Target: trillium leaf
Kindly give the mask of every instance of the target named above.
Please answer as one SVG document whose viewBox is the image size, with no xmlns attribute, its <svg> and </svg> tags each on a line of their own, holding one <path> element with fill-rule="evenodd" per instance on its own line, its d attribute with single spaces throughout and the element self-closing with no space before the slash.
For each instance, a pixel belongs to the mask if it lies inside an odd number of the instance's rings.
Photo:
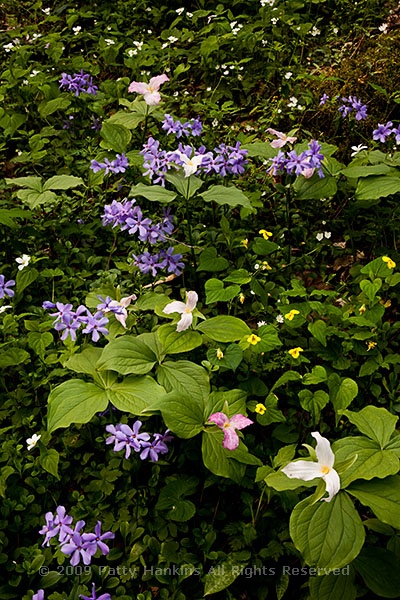
<svg viewBox="0 0 400 600">
<path fill-rule="evenodd" d="M 92 346 L 88 346 L 81 352 L 73 355 L 65 362 L 63 366 L 78 373 L 84 373 L 92 376 L 96 376 L 96 365 L 102 353 L 102 349 Z"/>
<path fill-rule="evenodd" d="M 197 330 L 203 333 L 213 340 L 219 342 L 232 342 L 240 340 L 246 335 L 250 335 L 251 331 L 244 321 L 236 317 L 230 316 L 225 316 L 221 315 L 221 316 L 214 317 L 203 322 L 197 326 Z"/>
<path fill-rule="evenodd" d="M 177 332 L 175 326 L 166 324 L 161 326 L 157 331 L 157 334 L 163 347 L 163 352 L 166 354 L 177 354 L 191 351 L 202 344 L 202 336 L 197 331 L 188 330 L 181 332 Z"/>
<path fill-rule="evenodd" d="M 165 390 L 151 377 L 147 375 L 145 376 L 128 376 L 121 382 L 114 382 L 106 392 L 110 401 L 118 410 L 128 412 L 134 415 L 140 415 L 147 407 L 151 407 L 153 403 L 156 403 L 160 398 L 165 396 Z"/>
<path fill-rule="evenodd" d="M 356 199 L 360 201 L 363 200 L 376 200 L 400 192 L 400 178 L 387 175 L 383 176 L 374 176 L 359 179 L 356 191 Z"/>
<path fill-rule="evenodd" d="M 84 184 L 83 180 L 79 177 L 74 176 L 70 175 L 57 175 L 52 177 L 45 182 L 43 186 L 43 191 L 54 190 L 65 190 L 73 188 Z"/>
<path fill-rule="evenodd" d="M 354 563 L 355 570 L 360 574 L 368 588 L 379 597 L 390 598 L 398 598 L 400 586 L 400 560 L 395 554 L 386 549 L 375 546 L 364 548 Z"/>
<path fill-rule="evenodd" d="M 204 588 L 204 596 L 217 593 L 227 588 L 235 581 L 247 564 L 250 557 L 250 553 L 244 552 L 237 552 L 229 555 L 227 560 L 220 563 L 206 574 L 204 578 L 205 587 Z M 246 554 L 248 554 L 248 558 L 246 560 Z"/>
<path fill-rule="evenodd" d="M 168 190 L 161 186 L 157 185 L 153 185 L 149 186 L 142 183 L 139 183 L 131 187 L 130 196 L 142 196 L 151 201 L 154 201 L 162 203 L 168 203 L 172 201 L 176 198 L 177 194 Z"/>
<path fill-rule="evenodd" d="M 226 450 L 223 446 L 223 433 L 219 429 L 214 428 L 205 430 L 202 437 L 202 455 L 204 464 L 210 471 L 216 475 L 234 480 L 238 484 L 243 477 L 246 469 L 245 464 L 232 460 L 228 457 L 228 453 L 232 454 L 234 451 Z"/>
<path fill-rule="evenodd" d="M 357 412 L 353 412 L 346 409 L 343 413 L 349 420 L 352 423 L 357 427 L 359 431 L 378 443 L 383 448 L 387 445 L 391 437 L 395 430 L 398 419 L 398 417 L 392 414 L 386 409 L 382 407 L 368 406 Z"/>
<path fill-rule="evenodd" d="M 365 506 L 367 506 L 372 510 L 379 520 L 397 529 L 400 529 L 400 478 L 397 474 L 396 476 L 388 477 L 382 480 L 361 481 L 351 484 L 347 491 L 354 496 Z"/>
<path fill-rule="evenodd" d="M 0 368 L 4 368 L 21 364 L 31 358 L 28 352 L 20 348 L 15 348 L 10 348 L 0 353 Z"/>
<path fill-rule="evenodd" d="M 59 453 L 54 449 L 49 449 L 45 448 L 40 452 L 39 462 L 42 468 L 59 480 L 60 478 L 58 472 L 59 457 Z"/>
<path fill-rule="evenodd" d="M 204 408 L 202 403 L 197 397 L 196 399 L 187 394 L 183 394 L 182 391 L 173 391 L 165 395 L 160 399 L 152 403 L 151 408 L 155 408 L 161 411 L 163 419 L 166 425 L 170 430 L 181 438 L 188 439 L 195 436 L 203 430 L 204 422 L 203 412 Z"/>
<path fill-rule="evenodd" d="M 338 492 L 330 502 L 320 501 L 313 504 L 311 499 L 307 498 L 296 505 L 291 515 L 290 522 L 290 533 L 296 548 L 300 551 L 305 562 L 310 566 L 328 569 L 339 569 L 349 564 L 359 553 L 363 545 L 365 537 L 364 528 L 360 517 L 348 495 L 344 492 Z"/>
<path fill-rule="evenodd" d="M 67 427 L 73 423 L 88 423 L 97 412 L 102 412 L 107 408 L 108 402 L 108 397 L 106 391 L 95 384 L 86 382 L 79 379 L 74 379 L 65 382 L 54 388 L 51 392 L 48 399 L 48 429 L 50 433 L 56 429 L 62 427 Z"/>
<path fill-rule="evenodd" d="M 319 576 L 310 577 L 309 582 L 310 600 L 335 600 L 340 598 L 340 600 L 354 600 L 357 596 L 357 589 L 354 583 L 354 569 L 349 566 L 342 568 L 340 573 L 323 574 L 319 572 Z"/>
<path fill-rule="evenodd" d="M 157 361 L 154 351 L 149 347 L 148 340 L 145 336 L 147 334 L 143 334 L 136 337 L 130 336 L 124 336 L 113 340 L 105 347 L 96 368 L 102 370 L 113 370 L 123 375 L 131 374 L 140 375 L 148 373 L 153 368 Z"/>
<path fill-rule="evenodd" d="M 228 204 L 231 207 L 240 206 L 248 208 L 252 208 L 249 198 L 240 190 L 233 185 L 226 186 L 220 185 L 214 185 L 209 187 L 206 191 L 200 194 L 204 201 L 209 202 L 213 201 L 220 205 Z"/>
<path fill-rule="evenodd" d="M 298 200 L 305 200 L 327 198 L 333 196 L 337 190 L 337 183 L 335 178 L 328 175 L 323 178 L 319 178 L 318 174 L 314 174 L 310 179 L 301 176 L 297 178 L 293 186 L 297 194 Z"/>
<path fill-rule="evenodd" d="M 194 400 L 203 406 L 203 405 L 209 394 L 210 390 L 210 386 L 208 374 L 204 368 L 190 361 L 183 360 L 179 361 L 167 361 L 158 366 L 157 371 L 157 378 L 159 383 L 165 388 L 167 392 L 176 392 L 185 398 L 189 398 Z"/>
<path fill-rule="evenodd" d="M 132 136 L 131 131 L 125 126 L 111 122 L 108 120 L 103 122 L 100 134 L 103 140 L 100 144 L 102 148 L 114 151 L 118 153 L 125 153 Z"/>
</svg>

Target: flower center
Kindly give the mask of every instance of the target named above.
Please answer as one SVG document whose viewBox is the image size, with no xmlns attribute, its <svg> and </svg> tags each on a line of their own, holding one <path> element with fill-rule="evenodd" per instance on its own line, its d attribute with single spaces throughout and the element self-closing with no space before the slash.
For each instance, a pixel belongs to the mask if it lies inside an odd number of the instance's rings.
<svg viewBox="0 0 400 600">
<path fill-rule="evenodd" d="M 224 422 L 223 428 L 229 428 L 231 426 L 230 422 L 226 422 L 225 424 Z"/>
<path fill-rule="evenodd" d="M 321 473 L 324 475 L 328 474 L 330 472 L 331 468 L 325 465 L 324 464 L 321 468 Z"/>
<path fill-rule="evenodd" d="M 185 313 L 188 314 L 189 314 L 193 311 L 189 308 L 187 306 L 185 309 Z"/>
</svg>

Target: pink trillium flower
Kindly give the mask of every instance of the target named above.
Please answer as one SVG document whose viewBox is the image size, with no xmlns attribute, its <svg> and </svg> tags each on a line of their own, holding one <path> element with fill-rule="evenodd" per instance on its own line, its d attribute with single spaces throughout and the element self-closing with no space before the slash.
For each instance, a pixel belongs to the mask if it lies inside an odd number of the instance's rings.
<svg viewBox="0 0 400 600">
<path fill-rule="evenodd" d="M 223 447 L 230 450 L 235 450 L 239 444 L 239 437 L 235 430 L 240 430 L 254 423 L 253 422 L 241 414 L 234 415 L 231 419 L 224 413 L 220 412 L 216 412 L 209 417 L 209 421 L 214 423 L 224 432 Z"/>
<path fill-rule="evenodd" d="M 134 92 L 142 95 L 146 103 L 150 106 L 154 106 L 160 104 L 161 98 L 159 91 L 160 85 L 170 80 L 166 74 L 162 74 L 151 78 L 149 82 L 150 83 L 132 81 L 128 89 L 130 93 Z"/>
<path fill-rule="evenodd" d="M 276 148 L 280 148 L 284 146 L 287 142 L 292 143 L 294 143 L 297 139 L 297 137 L 292 136 L 288 136 L 287 134 L 280 132 L 269 127 L 266 131 L 273 135 L 274 135 L 278 137 L 278 139 L 274 140 L 270 143 L 271 147 Z"/>
<path fill-rule="evenodd" d="M 107 309 L 103 312 L 112 311 L 115 317 L 121 324 L 126 329 L 126 321 L 128 314 L 126 308 L 131 302 L 137 299 L 137 296 L 134 294 L 123 298 L 119 301 L 113 300 L 109 303 Z"/>
<path fill-rule="evenodd" d="M 194 291 L 189 291 L 187 294 L 187 299 L 186 303 L 179 301 L 174 301 L 165 306 L 163 310 L 164 314 L 169 314 L 177 312 L 181 314 L 182 316 L 177 325 L 176 331 L 181 332 L 187 329 L 191 326 L 193 319 L 192 312 L 196 307 L 198 300 L 198 294 Z"/>
</svg>

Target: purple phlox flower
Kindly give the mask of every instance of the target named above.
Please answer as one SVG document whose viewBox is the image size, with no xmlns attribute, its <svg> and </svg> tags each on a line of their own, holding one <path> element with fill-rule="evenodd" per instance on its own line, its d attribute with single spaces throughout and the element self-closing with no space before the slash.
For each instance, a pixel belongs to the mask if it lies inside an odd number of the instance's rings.
<svg viewBox="0 0 400 600">
<path fill-rule="evenodd" d="M 6 296 L 11 297 L 9 298 L 13 297 L 15 292 L 10 288 L 14 286 L 15 286 L 15 282 L 16 281 L 12 280 L 5 281 L 5 279 L 4 275 L 0 275 L 0 299 L 4 298 Z"/>
<path fill-rule="evenodd" d="M 123 154 L 117 154 L 115 159 L 111 161 L 107 158 L 104 159 L 104 162 L 100 162 L 94 159 L 90 162 L 90 169 L 95 173 L 101 170 L 104 170 L 106 175 L 109 173 L 124 173 L 129 166 L 129 162 L 127 157 Z"/>
<path fill-rule="evenodd" d="M 144 218 L 141 210 L 138 206 L 137 209 L 134 215 L 127 218 L 126 223 L 127 228 L 129 228 L 128 233 L 132 235 L 138 232 L 138 236 L 141 241 L 147 241 L 147 233 L 148 229 L 152 223 L 152 220 L 149 218 Z"/>
<path fill-rule="evenodd" d="M 99 598 L 96 594 L 95 584 L 93 582 L 92 584 L 92 594 L 90 597 L 85 595 L 81 594 L 78 596 L 83 600 L 111 600 L 111 595 L 108 593 L 102 594 Z"/>
<path fill-rule="evenodd" d="M 133 206 L 136 202 L 135 198 L 130 201 L 124 199 L 122 203 L 115 200 L 114 199 L 110 205 L 105 205 L 104 209 L 104 213 L 102 216 L 102 222 L 103 226 L 112 225 L 113 228 L 119 225 L 122 230 L 127 229 L 126 220 L 134 217 L 139 207 Z"/>
<path fill-rule="evenodd" d="M 89 543 L 82 540 L 82 537 L 79 532 L 74 532 L 70 540 L 61 546 L 61 551 L 67 555 L 71 555 L 70 562 L 72 566 L 76 566 L 82 558 L 84 564 L 89 565 L 91 561 L 92 555 L 88 551 Z"/>
<path fill-rule="evenodd" d="M 94 115 L 91 116 L 93 122 L 91 128 L 92 129 L 96 131 L 100 131 L 102 124 L 101 126 L 101 122 L 100 118 L 99 118 Z"/>
<path fill-rule="evenodd" d="M 137 296 L 134 294 L 123 298 L 119 301 L 113 300 L 109 303 L 108 307 L 105 312 L 112 312 L 117 320 L 119 321 L 124 328 L 126 328 L 126 321 L 128 314 L 126 309 L 132 301 L 137 299 Z"/>
<path fill-rule="evenodd" d="M 167 429 L 166 430 L 163 434 L 161 433 L 155 433 L 154 436 L 157 440 L 167 443 L 173 440 L 174 438 L 171 434 L 170 436 L 170 431 L 171 430 Z"/>
<path fill-rule="evenodd" d="M 267 170 L 267 174 L 274 176 L 274 177 L 280 173 L 284 172 L 286 166 L 287 160 L 285 153 L 283 151 L 279 150 L 278 154 L 273 158 L 269 159 L 271 163 Z"/>
<path fill-rule="evenodd" d="M 55 306 L 57 308 L 57 312 L 55 313 L 50 313 L 49 317 L 50 316 L 55 319 L 55 323 L 59 321 L 62 321 L 64 316 L 68 315 L 69 316 L 75 317 L 75 314 L 72 309 L 72 304 L 66 304 L 59 302 L 57 302 Z"/>
<path fill-rule="evenodd" d="M 114 425 L 110 424 L 106 426 L 106 431 L 111 434 L 110 436 L 106 438 L 105 443 L 108 445 L 114 443 L 114 444 L 118 441 L 116 435 L 120 430 L 121 425 L 120 424 Z M 114 450 L 115 452 L 115 447 Z"/>
<path fill-rule="evenodd" d="M 134 263 L 139 269 L 142 273 L 146 274 L 151 272 L 152 276 L 157 276 L 157 271 L 163 268 L 162 262 L 160 262 L 160 258 L 162 260 L 159 254 L 152 255 L 147 251 L 146 251 L 139 255 L 132 255 L 134 259 Z"/>
<path fill-rule="evenodd" d="M 197 118 L 187 122 L 183 123 L 178 120 L 174 120 L 172 116 L 168 114 L 163 115 L 165 118 L 162 125 L 162 129 L 168 134 L 173 134 L 178 139 L 184 135 L 188 137 L 191 135 L 196 136 L 200 136 L 202 132 L 202 125 L 201 121 Z"/>
<path fill-rule="evenodd" d="M 108 335 L 109 331 L 107 330 L 105 326 L 109 321 L 107 317 L 105 317 L 102 311 L 97 311 L 93 316 L 88 310 L 88 314 L 86 317 L 82 317 L 82 321 L 86 323 L 86 327 L 82 330 L 82 334 L 83 333 L 91 334 L 91 338 L 93 342 L 97 342 L 100 338 L 100 334 Z"/>
<path fill-rule="evenodd" d="M 202 124 L 199 118 L 198 117 L 194 119 L 193 119 L 191 123 L 191 134 L 196 137 L 201 135 L 203 128 Z"/>
<path fill-rule="evenodd" d="M 93 84 L 93 79 L 89 74 L 85 74 L 82 69 L 80 72 L 73 75 L 62 73 L 61 79 L 59 81 L 59 88 L 67 88 L 67 91 L 73 91 L 75 96 L 79 96 L 80 93 L 85 93 L 89 94 L 96 95 L 98 88 L 97 86 Z"/>
<path fill-rule="evenodd" d="M 167 273 L 172 273 L 178 276 L 181 275 L 185 265 L 182 261 L 183 255 L 178 253 L 174 254 L 174 247 L 170 247 L 166 250 L 162 249 L 159 254 L 160 266 L 163 269 L 167 269 Z"/>
<path fill-rule="evenodd" d="M 143 442 L 142 445 L 143 449 L 140 454 L 140 459 L 144 460 L 148 458 L 153 462 L 157 462 L 159 458 L 159 454 L 164 454 L 168 452 L 168 448 L 166 444 L 162 441 L 156 438 L 154 438 L 152 442 Z"/>
<path fill-rule="evenodd" d="M 318 174 L 320 178 L 323 178 L 324 176 L 322 169 L 322 162 L 325 157 L 320 151 L 322 146 L 316 140 L 312 140 L 309 144 L 309 149 L 305 151 L 305 155 L 310 157 L 310 169 L 317 169 Z M 307 177 L 307 173 L 303 172 L 303 176 Z"/>
<path fill-rule="evenodd" d="M 356 113 L 355 117 L 357 121 L 367 119 L 367 106 L 362 104 L 361 100 L 354 96 L 349 96 L 348 98 L 344 97 L 341 99 L 343 103 L 338 109 L 344 118 L 354 110 Z"/>
<path fill-rule="evenodd" d="M 101 550 L 102 555 L 107 555 L 109 552 L 109 547 L 105 544 L 103 540 L 111 539 L 115 539 L 115 534 L 110 531 L 101 534 L 101 523 L 99 520 L 96 525 L 93 533 L 85 533 L 81 536 L 83 541 L 88 543 L 87 552 L 92 556 L 96 555 L 97 549 Z"/>
<path fill-rule="evenodd" d="M 139 433 L 142 423 L 142 422 L 138 420 L 134 424 L 132 428 L 125 424 L 121 424 L 115 428 L 115 440 L 114 451 L 118 451 L 125 448 L 125 459 L 130 457 L 132 447 L 135 452 L 140 452 L 142 442 L 146 442 L 150 439 L 150 435 L 147 433 Z"/>
<path fill-rule="evenodd" d="M 64 506 L 58 506 L 56 510 L 56 515 L 53 522 L 53 526 L 56 528 L 58 535 L 59 542 L 62 543 L 72 531 L 70 526 L 72 522 L 73 518 L 66 514 L 66 510 Z"/>
<path fill-rule="evenodd" d="M 43 589 L 39 589 L 36 594 L 35 593 L 32 597 L 32 600 L 44 600 L 44 591 Z"/>
<path fill-rule="evenodd" d="M 378 124 L 378 128 L 373 131 L 373 140 L 382 142 L 383 144 L 386 140 L 386 139 L 393 131 L 392 126 L 393 128 L 393 123 L 390 121 L 385 124 Z"/>
<path fill-rule="evenodd" d="M 325 104 L 329 98 L 329 97 L 325 92 L 320 99 L 320 102 L 319 103 L 321 106 Z"/>
<path fill-rule="evenodd" d="M 170 235 L 173 233 L 174 227 L 174 219 L 173 215 L 170 214 L 170 208 L 168 208 L 163 210 L 163 220 L 160 226 L 160 227 L 164 234 Z"/>
<path fill-rule="evenodd" d="M 41 547 L 50 545 L 50 539 L 54 537 L 58 534 L 59 530 L 55 527 L 54 522 L 54 516 L 52 512 L 47 512 L 45 516 L 46 523 L 39 532 L 42 535 L 46 535 Z"/>
<path fill-rule="evenodd" d="M 214 151 L 217 156 L 214 159 L 214 155 L 209 153 L 205 154 L 202 165 L 204 166 L 207 173 L 214 171 L 217 174 L 223 177 L 230 174 L 238 175 L 243 173 L 248 162 L 246 158 L 248 151 L 240 148 L 240 142 L 237 142 L 235 146 L 231 146 L 221 143 L 218 147 L 214 148 Z"/>
<path fill-rule="evenodd" d="M 76 331 L 81 327 L 81 322 L 72 314 L 64 314 L 61 321 L 56 321 L 53 328 L 57 331 L 61 331 L 63 332 L 60 339 L 63 341 L 67 339 L 68 335 L 72 341 L 76 341 Z"/>
<path fill-rule="evenodd" d="M 239 437 L 235 430 L 240 430 L 254 423 L 242 414 L 238 414 L 229 419 L 229 417 L 224 413 L 220 412 L 216 412 L 209 417 L 209 421 L 216 424 L 223 432 L 224 436 L 223 443 L 223 447 L 230 450 L 233 450 L 237 448 L 239 444 Z"/>
<path fill-rule="evenodd" d="M 286 169 L 288 174 L 292 174 L 294 170 L 294 175 L 302 175 L 305 170 L 307 172 L 311 167 L 312 169 L 311 163 L 310 156 L 303 151 L 299 156 L 294 149 L 293 151 L 288 152 L 287 156 Z"/>
<path fill-rule="evenodd" d="M 395 134 L 395 138 L 396 144 L 400 144 L 400 125 L 396 126 L 398 127 L 392 129 L 392 133 Z"/>
<path fill-rule="evenodd" d="M 50 301 L 44 301 L 42 304 L 42 308 L 48 310 L 52 309 L 56 307 L 56 304 Z"/>
<path fill-rule="evenodd" d="M 153 138 L 151 136 L 140 152 L 143 156 L 144 159 L 143 166 L 145 170 L 144 175 L 149 177 L 154 184 L 159 183 L 163 186 L 165 186 L 165 176 L 168 170 L 173 167 L 179 157 L 179 153 L 175 152 L 167 152 L 159 148 L 159 142 Z"/>
<path fill-rule="evenodd" d="M 110 296 L 106 296 L 105 300 L 101 295 L 98 295 L 98 299 L 102 301 L 97 306 L 97 310 L 100 311 L 107 312 L 109 309 L 110 311 L 109 306 L 112 301 L 112 299 Z"/>
<path fill-rule="evenodd" d="M 83 520 L 78 520 L 73 529 L 68 533 L 67 534 L 63 543 L 67 543 L 72 540 L 74 534 L 76 533 L 80 533 L 81 529 L 85 526 L 85 521 Z"/>
</svg>

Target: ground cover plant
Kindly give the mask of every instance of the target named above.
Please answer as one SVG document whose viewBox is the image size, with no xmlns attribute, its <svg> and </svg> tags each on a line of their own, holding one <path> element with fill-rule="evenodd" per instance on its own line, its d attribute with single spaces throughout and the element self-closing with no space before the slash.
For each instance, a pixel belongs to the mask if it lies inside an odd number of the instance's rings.
<svg viewBox="0 0 400 600">
<path fill-rule="evenodd" d="M 1 383 L 0 524 L 0 599 L 46 600 L 213 599 L 219 600 L 399 598 L 400 582 L 399 285 L 400 102 L 398 72 L 398 3 L 373 0 L 279 0 L 170 3 L 138 1 L 40 2 L 2 2 L 0 106 L 2 177 L 0 184 L 0 379 Z"/>
</svg>

